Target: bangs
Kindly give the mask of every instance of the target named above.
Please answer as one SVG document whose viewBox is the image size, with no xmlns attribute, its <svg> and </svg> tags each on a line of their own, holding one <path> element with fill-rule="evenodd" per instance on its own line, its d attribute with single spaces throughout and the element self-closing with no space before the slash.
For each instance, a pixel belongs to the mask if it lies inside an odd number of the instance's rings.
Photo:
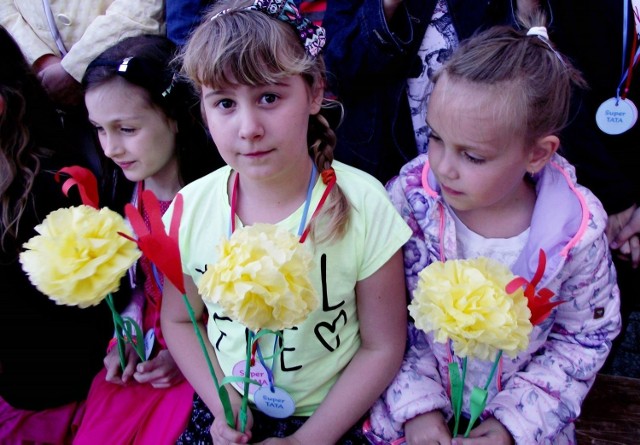
<svg viewBox="0 0 640 445">
<path fill-rule="evenodd" d="M 294 30 L 290 25 L 273 19 L 262 13 L 250 10 L 233 10 L 216 17 L 204 26 L 200 26 L 190 39 L 184 51 L 182 63 L 182 71 L 195 82 L 197 86 L 205 85 L 212 88 L 219 88 L 235 84 L 255 86 L 276 84 L 283 78 L 312 72 L 316 61 L 307 55 Z"/>
</svg>

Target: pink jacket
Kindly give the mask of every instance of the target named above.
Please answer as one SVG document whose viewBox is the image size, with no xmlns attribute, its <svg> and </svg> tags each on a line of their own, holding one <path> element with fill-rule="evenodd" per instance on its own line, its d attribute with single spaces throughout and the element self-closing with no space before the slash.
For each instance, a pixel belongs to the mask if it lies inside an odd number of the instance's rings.
<svg viewBox="0 0 640 445">
<path fill-rule="evenodd" d="M 489 389 L 488 401 L 481 418 L 493 416 L 507 428 L 519 445 L 560 444 L 576 444 L 573 421 L 579 416 L 581 405 L 610 350 L 611 342 L 620 331 L 619 292 L 604 230 L 607 217 L 599 201 L 588 189 L 576 184 L 574 168 L 558 155 L 536 176 L 537 199 L 527 243 L 511 271 L 530 280 L 537 268 L 539 248 L 547 253 L 547 267 L 538 288 L 549 287 L 563 303 L 555 308 L 549 317 L 533 329 L 528 350 L 513 359 L 504 356 Z M 371 411 L 371 443 L 389 443 L 402 437 L 404 423 L 417 415 L 440 409 L 448 420 L 452 415 L 449 390 L 448 364 L 453 360 L 460 364 L 461 360 L 453 355 L 449 345 L 435 342 L 431 334 L 426 334 L 410 324 L 407 348 L 401 370 Z M 439 187 L 429 169 L 426 155 L 420 155 L 405 166 L 387 186 L 391 199 L 413 231 L 413 236 L 404 248 L 406 281 L 410 292 L 415 290 L 419 272 L 431 262 L 456 258 L 455 224 L 439 193 Z M 469 397 L 474 386 L 484 386 L 493 362 L 468 360 L 463 414 L 468 417 Z"/>
</svg>

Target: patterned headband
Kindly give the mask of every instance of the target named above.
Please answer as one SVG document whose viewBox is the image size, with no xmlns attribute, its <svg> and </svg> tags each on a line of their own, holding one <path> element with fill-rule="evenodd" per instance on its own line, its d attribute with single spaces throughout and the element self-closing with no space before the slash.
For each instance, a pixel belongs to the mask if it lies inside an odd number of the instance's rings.
<svg viewBox="0 0 640 445">
<path fill-rule="evenodd" d="M 315 57 L 319 54 L 326 42 L 326 34 L 324 28 L 319 26 L 314 25 L 311 21 L 301 15 L 293 0 L 254 0 L 253 5 L 240 9 L 231 8 L 223 10 L 211 17 L 211 21 L 225 14 L 241 10 L 252 10 L 262 12 L 274 18 L 289 24 L 295 28 L 302 43 L 306 51 L 311 57 Z"/>
</svg>

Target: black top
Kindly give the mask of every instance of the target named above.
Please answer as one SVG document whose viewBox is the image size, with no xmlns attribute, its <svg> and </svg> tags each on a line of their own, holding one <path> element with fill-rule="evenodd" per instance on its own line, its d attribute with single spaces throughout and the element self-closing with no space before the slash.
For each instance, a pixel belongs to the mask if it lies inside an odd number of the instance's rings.
<svg viewBox="0 0 640 445">
<path fill-rule="evenodd" d="M 582 72 L 589 85 L 589 90 L 578 92 L 575 97 L 573 120 L 561 136 L 561 153 L 576 166 L 578 182 L 590 188 L 602 202 L 607 212 L 611 214 L 618 213 L 640 202 L 640 176 L 638 172 L 637 154 L 640 138 L 640 122 L 621 135 L 609 135 L 602 132 L 595 123 L 596 111 L 602 102 L 615 96 L 617 88 L 622 76 L 623 42 L 623 1 L 604 2 L 597 0 L 551 0 L 546 3 L 546 9 L 550 7 L 552 20 L 549 29 L 550 38 L 559 48 Z M 631 1 L 627 0 L 628 6 L 626 52 L 624 58 L 626 67 L 628 67 L 632 49 L 632 35 L 636 32 Z M 640 73 L 637 65 L 633 73 L 629 98 L 640 107 Z"/>
<path fill-rule="evenodd" d="M 42 159 L 42 171 L 37 176 L 29 203 L 22 217 L 18 241 L 0 251 L 0 359 L 0 395 L 15 408 L 37 410 L 55 407 L 85 398 L 93 378 L 101 368 L 107 344 L 114 331 L 111 315 L 106 302 L 84 309 L 76 307 L 58 305 L 31 285 L 18 260 L 22 244 L 36 234 L 34 229 L 52 210 L 79 204 L 79 200 L 65 197 L 54 177 L 55 172 L 65 166 L 73 165 L 72 160 L 58 159 Z"/>
</svg>

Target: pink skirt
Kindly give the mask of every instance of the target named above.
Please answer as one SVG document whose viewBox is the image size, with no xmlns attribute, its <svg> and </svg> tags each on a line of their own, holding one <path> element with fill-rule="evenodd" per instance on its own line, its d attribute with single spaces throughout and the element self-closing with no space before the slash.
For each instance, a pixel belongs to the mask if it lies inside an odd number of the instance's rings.
<svg viewBox="0 0 640 445">
<path fill-rule="evenodd" d="M 0 445 L 22 445 L 26 443 L 37 445 L 70 445 L 74 433 L 78 428 L 84 409 L 84 402 L 75 402 L 56 408 L 48 409 L 41 411 L 32 411 L 17 409 L 8 404 L 4 399 L 0 396 Z"/>
<path fill-rule="evenodd" d="M 186 380 L 177 385 L 163 389 L 157 389 L 148 384 L 133 383 L 126 386 L 122 386 L 105 381 L 106 371 L 104 368 L 94 379 L 87 399 L 85 412 L 79 429 L 73 441 L 73 445 L 94 445 L 106 441 L 115 445 L 153 445 L 174 444 L 186 427 L 191 415 L 194 391 Z"/>
</svg>

